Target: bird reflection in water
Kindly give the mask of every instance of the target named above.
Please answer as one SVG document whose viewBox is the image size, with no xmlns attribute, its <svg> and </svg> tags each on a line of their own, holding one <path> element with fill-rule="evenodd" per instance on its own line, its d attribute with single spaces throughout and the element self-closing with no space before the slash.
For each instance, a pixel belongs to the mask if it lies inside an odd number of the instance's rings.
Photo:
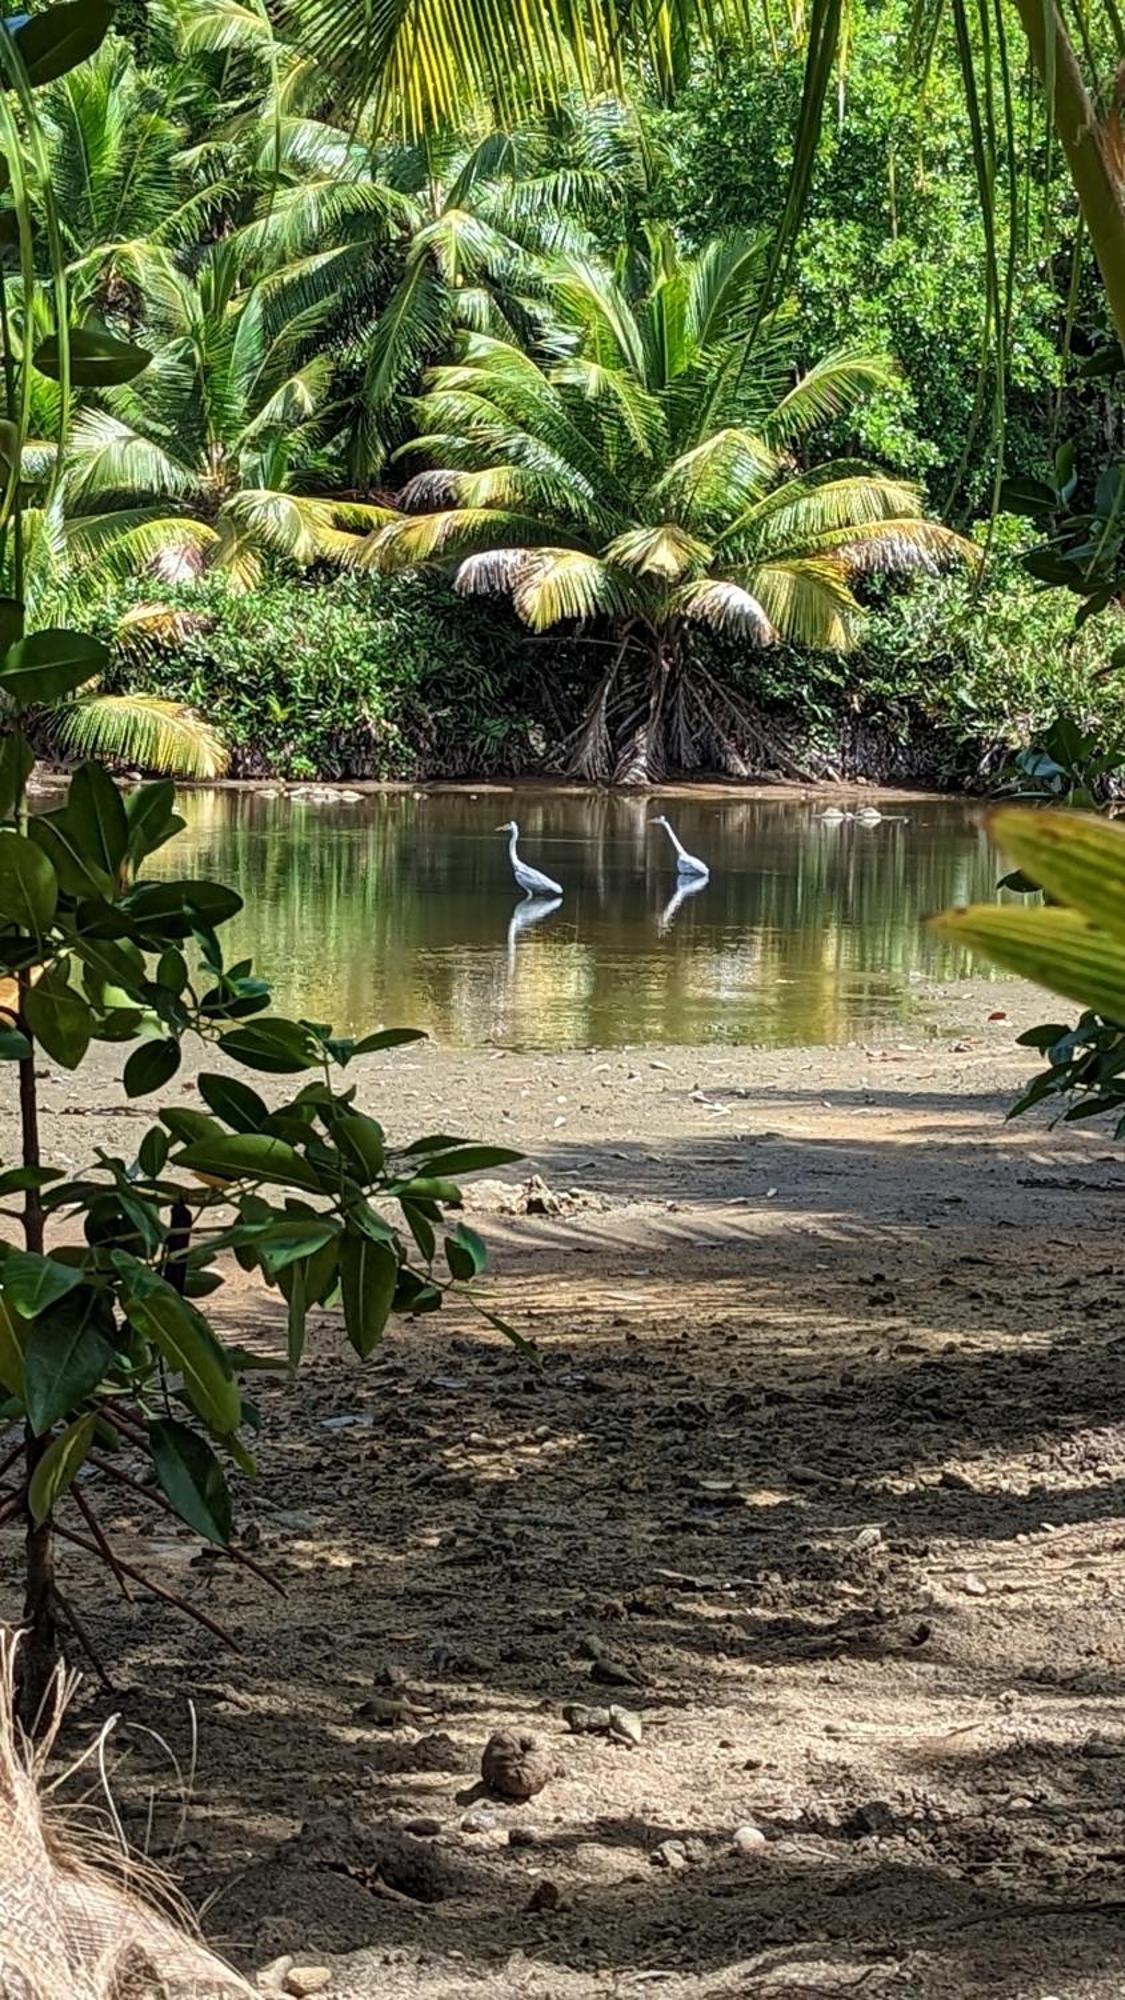
<svg viewBox="0 0 1125 2000">
<path fill-rule="evenodd" d="M 678 912 L 684 903 L 700 893 L 708 887 L 708 877 L 704 875 L 699 877 L 680 876 L 678 886 L 657 920 L 657 927 L 659 935 L 665 935 L 671 927 Z"/>
<path fill-rule="evenodd" d="M 521 934 L 551 915 L 560 907 L 563 900 L 561 896 L 551 897 L 527 897 L 515 905 L 508 927 L 508 964 L 509 974 L 514 974 L 518 942 Z"/>
</svg>

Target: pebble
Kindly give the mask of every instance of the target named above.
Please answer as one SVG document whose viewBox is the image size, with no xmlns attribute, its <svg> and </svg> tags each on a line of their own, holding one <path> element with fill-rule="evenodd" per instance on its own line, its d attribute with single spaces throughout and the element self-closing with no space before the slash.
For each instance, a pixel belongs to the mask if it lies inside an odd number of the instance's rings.
<svg viewBox="0 0 1125 2000">
<path fill-rule="evenodd" d="M 862 1552 L 870 1550 L 880 1545 L 883 1539 L 880 1528 L 871 1524 L 860 1529 L 853 1538 L 852 1547 L 856 1550 Z"/>
<path fill-rule="evenodd" d="M 294 1963 L 292 1955 L 288 1954 L 276 1958 L 260 1969 L 254 1981 L 261 1992 L 269 1994 L 281 1994 L 285 1989 L 285 1980 Z"/>
<path fill-rule="evenodd" d="M 988 1595 L 988 1586 L 979 1576 L 970 1573 L 964 1578 L 962 1587 L 966 1594 L 976 1597 L 984 1597 Z"/>
<path fill-rule="evenodd" d="M 442 1830 L 442 1822 L 437 1817 L 429 1816 L 423 1816 L 414 1818 L 404 1822 L 404 1831 L 417 1837 L 430 1838 L 440 1834 Z"/>
<path fill-rule="evenodd" d="M 547 1878 L 543 1878 L 536 1883 L 526 1905 L 527 1911 L 532 1913 L 552 1911 L 558 1909 L 561 1899 L 560 1891 L 556 1883 Z"/>
<path fill-rule="evenodd" d="M 760 1854 L 767 1845 L 766 1837 L 760 1828 L 751 1821 L 736 1829 L 732 1839 L 732 1847 L 736 1852 L 746 1856 Z"/>
<path fill-rule="evenodd" d="M 285 1977 L 284 1992 L 298 2000 L 322 1991 L 330 1985 L 332 1977 L 330 1968 L 325 1965 L 293 1965 Z"/>
<path fill-rule="evenodd" d="M 675 1872 L 684 1870 L 690 1865 L 684 1842 L 676 1839 L 667 1839 L 659 1844 L 650 1854 L 650 1862 L 655 1866 L 666 1868 Z"/>
<path fill-rule="evenodd" d="M 462 1831 L 471 1834 L 484 1834 L 494 1832 L 499 1825 L 495 1814 L 483 1808 L 476 1808 L 464 1815 L 460 1823 Z"/>
<path fill-rule="evenodd" d="M 508 1843 L 511 1847 L 522 1848 L 531 1848 L 540 1845 L 540 1836 L 534 1828 L 517 1824 L 510 1828 L 508 1834 Z"/>
</svg>

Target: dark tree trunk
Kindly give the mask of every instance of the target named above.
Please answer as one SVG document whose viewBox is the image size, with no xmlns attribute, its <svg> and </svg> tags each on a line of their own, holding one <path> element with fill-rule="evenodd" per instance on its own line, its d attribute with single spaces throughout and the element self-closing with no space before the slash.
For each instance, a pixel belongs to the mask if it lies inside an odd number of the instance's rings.
<svg viewBox="0 0 1125 2000">
<path fill-rule="evenodd" d="M 17 1711 L 23 1727 L 30 1732 L 50 1720 L 49 1692 L 60 1657 L 57 1612 L 54 1533 L 50 1517 L 38 1525 L 26 1510 L 24 1636 L 18 1657 Z M 23 1166 L 32 1167 L 40 1165 L 37 1091 L 34 1053 L 18 1067 Z M 24 1233 L 26 1250 L 42 1254 L 44 1246 L 44 1213 L 38 1188 L 25 1190 Z M 49 1441 L 35 1436 L 29 1425 L 25 1433 L 25 1471 L 28 1485 Z M 23 1004 L 29 983 L 29 974 L 20 974 L 19 1026 L 27 1033 Z"/>
</svg>

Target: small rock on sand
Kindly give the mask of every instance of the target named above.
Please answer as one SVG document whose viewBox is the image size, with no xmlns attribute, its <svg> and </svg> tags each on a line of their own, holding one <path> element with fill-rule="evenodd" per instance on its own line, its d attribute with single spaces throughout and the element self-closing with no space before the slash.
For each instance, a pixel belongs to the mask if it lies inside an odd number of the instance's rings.
<svg viewBox="0 0 1125 2000">
<path fill-rule="evenodd" d="M 331 1983 L 331 1971 L 327 1966 L 310 1964 L 292 1966 L 286 1976 L 283 1991 L 297 2000 L 305 2000 L 305 1996 L 310 1996 L 325 1990 Z"/>
<path fill-rule="evenodd" d="M 482 1778 L 489 1790 L 507 1798 L 519 1801 L 527 1800 L 539 1793 L 557 1773 L 556 1759 L 541 1740 L 527 1732 L 501 1730 L 493 1733 L 484 1749 L 481 1765 Z"/>
</svg>

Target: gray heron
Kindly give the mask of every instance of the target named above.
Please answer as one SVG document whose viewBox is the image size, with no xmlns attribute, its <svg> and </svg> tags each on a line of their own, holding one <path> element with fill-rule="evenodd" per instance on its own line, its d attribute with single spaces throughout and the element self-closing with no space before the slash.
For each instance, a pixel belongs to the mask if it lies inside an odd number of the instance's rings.
<svg viewBox="0 0 1125 2000">
<path fill-rule="evenodd" d="M 706 863 L 686 851 L 668 820 L 665 816 L 655 816 L 651 822 L 652 825 L 661 826 L 666 830 L 675 850 L 677 858 L 677 872 L 680 877 L 702 882 L 709 878 L 709 869 Z"/>
<path fill-rule="evenodd" d="M 509 834 L 509 853 L 515 881 L 528 898 L 534 897 L 557 899 L 562 897 L 563 890 L 561 885 L 543 873 L 531 867 L 520 859 L 517 849 L 519 833 L 518 823 L 513 820 L 500 826 L 497 831 Z"/>
</svg>

